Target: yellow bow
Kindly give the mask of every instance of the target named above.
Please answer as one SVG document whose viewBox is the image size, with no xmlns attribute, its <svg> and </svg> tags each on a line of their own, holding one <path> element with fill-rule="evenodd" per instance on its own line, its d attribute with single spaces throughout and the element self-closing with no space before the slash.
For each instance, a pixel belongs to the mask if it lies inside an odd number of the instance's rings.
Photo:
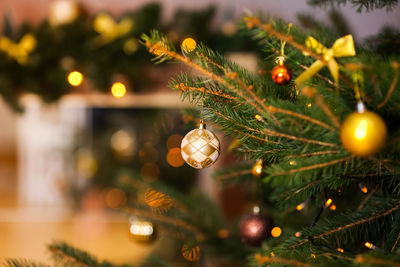
<svg viewBox="0 0 400 267">
<path fill-rule="evenodd" d="M 100 13 L 102 14 L 97 15 L 94 21 L 94 30 L 102 35 L 96 40 L 101 44 L 105 44 L 110 42 L 121 36 L 122 36 L 130 32 L 133 27 L 133 21 L 129 18 L 125 18 L 121 20 L 118 24 L 112 19 L 112 17 L 104 13 Z"/>
<path fill-rule="evenodd" d="M 29 55 L 35 48 L 37 44 L 37 42 L 35 38 L 32 34 L 25 34 L 21 39 L 19 43 L 15 43 L 15 42 L 6 37 L 1 37 L 0 40 L 0 50 L 4 52 L 10 57 L 15 59 L 19 64 L 24 65 L 28 63 Z"/>
<path fill-rule="evenodd" d="M 322 68 L 326 65 L 329 69 L 334 79 L 336 86 L 339 81 L 339 66 L 335 59 L 335 58 L 342 57 L 354 56 L 356 53 L 355 49 L 352 35 L 347 35 L 340 38 L 335 41 L 331 49 L 324 46 L 315 39 L 310 36 L 306 39 L 306 44 L 307 48 L 311 49 L 318 54 L 322 55 L 323 60 L 317 60 L 305 71 L 295 80 L 296 84 L 299 85 L 303 83 L 309 79 L 314 75 Z M 310 55 L 306 52 L 303 52 L 304 55 Z"/>
</svg>

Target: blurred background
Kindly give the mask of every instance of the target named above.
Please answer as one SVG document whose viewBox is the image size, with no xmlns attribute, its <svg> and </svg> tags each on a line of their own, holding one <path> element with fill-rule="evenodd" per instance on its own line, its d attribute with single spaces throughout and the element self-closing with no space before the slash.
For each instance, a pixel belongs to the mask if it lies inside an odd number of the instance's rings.
<svg viewBox="0 0 400 267">
<path fill-rule="evenodd" d="M 192 108 L 189 102 L 180 100 L 179 93 L 167 88 L 168 80 L 186 68 L 178 65 L 155 66 L 150 63 L 151 56 L 140 56 L 135 67 L 131 69 L 132 75 L 114 75 L 111 81 L 89 82 L 67 66 L 69 75 L 66 79 L 65 94 L 56 102 L 46 103 L 34 94 L 20 94 L 19 99 L 25 110 L 21 113 L 15 112 L 5 100 L 0 100 L 0 227 L 0 259 L 22 257 L 47 262 L 46 245 L 53 240 L 62 240 L 117 263 L 139 263 L 153 250 L 165 255 L 175 255 L 180 253 L 171 240 L 160 235 L 154 240 L 139 240 L 131 235 L 130 227 L 138 218 L 129 218 L 117 211 L 134 197 L 121 190 L 121 184 L 125 186 L 130 176 L 136 176 L 148 182 L 160 180 L 184 192 L 193 186 L 198 187 L 225 208 L 234 204 L 237 210 L 225 209 L 228 217 L 237 214 L 243 204 L 239 198 L 231 199 L 231 195 L 241 193 L 235 188 L 222 190 L 213 184 L 209 177 L 214 168 L 230 160 L 227 151 L 213 168 L 197 171 L 186 165 L 180 155 L 180 143 L 185 133 L 194 128 L 197 121 L 189 111 L 182 113 L 183 109 Z M 78 7 L 85 16 L 93 17 L 103 11 L 116 17 L 129 12 L 145 15 L 144 10 L 159 10 L 160 19 L 148 14 L 145 20 L 149 27 L 137 28 L 146 31 L 151 30 L 150 26 L 161 25 L 171 39 L 179 43 L 184 38 L 190 36 L 226 54 L 233 60 L 255 71 L 261 56 L 251 52 L 255 45 L 251 40 L 237 34 L 236 21 L 246 12 L 261 12 L 296 23 L 298 13 L 307 13 L 325 21 L 330 15 L 331 8 L 311 8 L 304 0 L 206 0 L 194 1 L 172 0 L 155 2 L 144 0 L 115 0 L 111 1 L 79 0 L 1 0 L 0 9 L 5 18 L 0 24 L 4 32 L 11 23 L 14 28 L 26 24 L 34 27 L 47 18 L 55 24 Z M 360 41 L 377 33 L 384 25 L 400 25 L 400 8 L 388 13 L 383 9 L 360 15 L 352 6 L 343 6 L 337 10 L 347 19 L 356 39 Z M 145 54 L 136 39 L 128 39 L 124 44 L 126 56 Z M 98 93 L 95 89 L 109 84 L 111 90 Z M 230 140 L 222 140 L 223 148 L 229 146 Z M 63 65 L 68 65 L 68 58 L 64 58 Z"/>
</svg>

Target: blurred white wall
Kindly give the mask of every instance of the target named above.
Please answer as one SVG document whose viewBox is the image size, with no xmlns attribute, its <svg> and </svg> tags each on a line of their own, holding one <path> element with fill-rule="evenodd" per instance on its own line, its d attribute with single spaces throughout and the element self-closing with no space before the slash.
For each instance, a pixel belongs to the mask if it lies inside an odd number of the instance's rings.
<svg viewBox="0 0 400 267">
<path fill-rule="evenodd" d="M 323 19 L 327 16 L 326 10 L 319 8 L 312 8 L 307 5 L 307 0 L 204 0 L 159 0 L 157 1 L 151 0 L 75 0 L 84 6 L 91 13 L 106 10 L 116 14 L 139 7 L 146 3 L 157 2 L 163 4 L 163 15 L 165 19 L 170 18 L 174 11 L 179 7 L 194 9 L 203 8 L 212 4 L 220 6 L 219 18 L 223 18 L 224 13 L 231 8 L 237 16 L 242 15 L 245 8 L 257 13 L 258 10 L 262 10 L 275 17 L 279 17 L 292 22 L 296 22 L 295 18 L 298 12 L 308 12 L 314 15 L 318 18 Z M 394 11 L 387 13 L 385 9 L 377 10 L 367 13 L 360 14 L 350 5 L 340 7 L 340 10 L 349 21 L 358 38 L 363 38 L 379 31 L 382 26 L 386 24 L 400 26 L 400 7 L 397 7 Z M 1 0 L 0 5 L 1 13 L 10 12 L 14 20 L 19 23 L 26 20 L 37 22 L 48 15 L 48 6 L 54 0 Z"/>
</svg>

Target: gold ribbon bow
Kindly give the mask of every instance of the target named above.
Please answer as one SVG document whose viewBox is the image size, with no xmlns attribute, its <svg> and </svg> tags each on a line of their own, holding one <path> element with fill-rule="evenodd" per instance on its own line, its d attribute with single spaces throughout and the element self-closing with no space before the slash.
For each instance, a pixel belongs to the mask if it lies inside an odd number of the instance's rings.
<svg viewBox="0 0 400 267">
<path fill-rule="evenodd" d="M 322 55 L 323 60 L 317 60 L 305 71 L 295 80 L 296 84 L 299 85 L 303 83 L 309 79 L 313 76 L 322 68 L 326 65 L 329 69 L 334 79 L 336 86 L 339 81 L 339 66 L 335 59 L 335 58 L 342 57 L 354 56 L 356 53 L 354 46 L 354 43 L 352 35 L 347 35 L 340 38 L 335 41 L 331 49 L 324 46 L 315 39 L 310 36 L 306 39 L 306 44 L 307 48 L 311 49 L 318 54 Z M 306 52 L 303 52 L 304 55 L 310 55 Z"/>
<path fill-rule="evenodd" d="M 29 55 L 35 48 L 37 44 L 37 42 L 35 38 L 32 34 L 25 34 L 21 39 L 19 43 L 17 43 L 13 41 L 6 37 L 1 37 L 0 40 L 0 50 L 4 52 L 10 57 L 16 60 L 19 64 L 24 65 L 28 63 Z"/>
<path fill-rule="evenodd" d="M 128 18 L 124 18 L 117 24 L 112 18 L 112 17 L 104 13 L 100 13 L 102 14 L 97 15 L 94 21 L 94 30 L 101 34 L 96 41 L 100 44 L 105 44 L 110 42 L 114 40 L 119 37 L 124 35 L 131 31 L 133 27 L 133 23 L 132 19 Z"/>
</svg>

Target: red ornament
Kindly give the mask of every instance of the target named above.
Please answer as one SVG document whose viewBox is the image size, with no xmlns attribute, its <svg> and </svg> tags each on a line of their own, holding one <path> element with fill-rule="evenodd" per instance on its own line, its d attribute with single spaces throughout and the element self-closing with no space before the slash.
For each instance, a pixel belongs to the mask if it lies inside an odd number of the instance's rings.
<svg viewBox="0 0 400 267">
<path fill-rule="evenodd" d="M 263 241 L 267 239 L 270 235 L 271 226 L 272 224 L 268 218 L 262 215 L 258 214 L 249 214 L 242 218 L 239 224 L 239 231 L 241 238 L 242 242 L 248 245 L 257 247 L 260 246 Z"/>
<path fill-rule="evenodd" d="M 291 77 L 291 72 L 289 68 L 287 67 L 286 67 L 283 63 L 276 66 L 272 69 L 272 79 L 274 83 L 280 85 L 284 85 L 288 83 L 290 81 Z"/>
</svg>

